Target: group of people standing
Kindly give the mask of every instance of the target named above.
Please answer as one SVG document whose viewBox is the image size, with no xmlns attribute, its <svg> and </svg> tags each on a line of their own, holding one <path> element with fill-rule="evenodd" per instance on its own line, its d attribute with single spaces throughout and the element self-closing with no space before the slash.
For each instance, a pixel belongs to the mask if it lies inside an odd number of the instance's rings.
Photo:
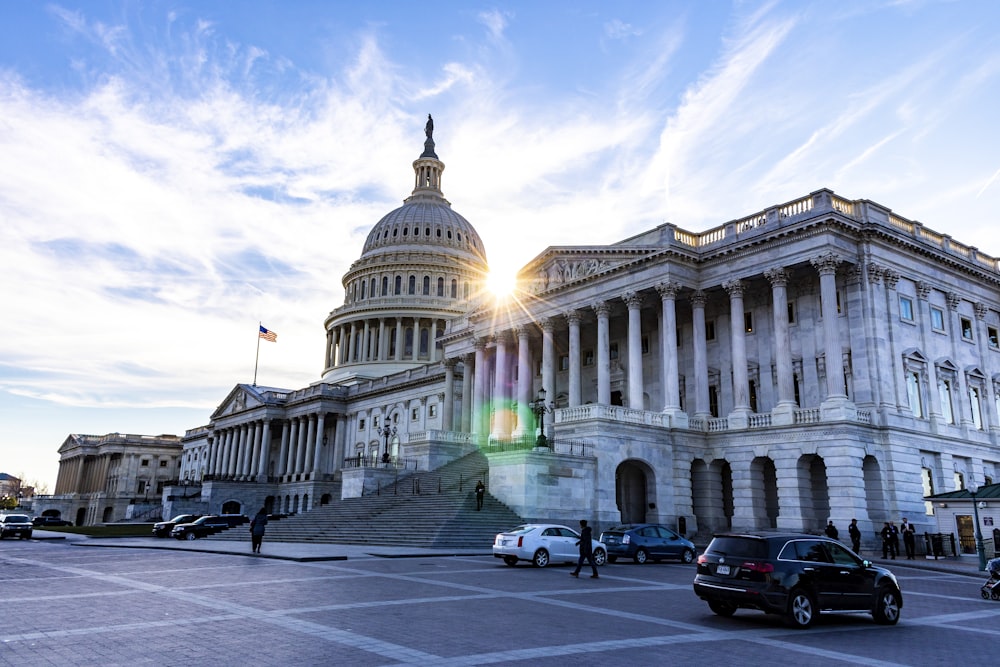
<svg viewBox="0 0 1000 667">
<path fill-rule="evenodd" d="M 893 521 L 886 521 L 879 534 L 882 542 L 882 558 L 896 559 L 899 549 L 900 533 L 902 538 L 907 560 L 915 560 L 915 540 L 916 528 L 904 517 L 900 526 L 898 528 Z M 861 533 L 856 519 L 852 519 L 848 530 L 853 551 L 860 554 L 861 544 Z M 839 532 L 831 519 L 824 532 L 829 537 L 833 539 L 839 539 Z"/>
</svg>

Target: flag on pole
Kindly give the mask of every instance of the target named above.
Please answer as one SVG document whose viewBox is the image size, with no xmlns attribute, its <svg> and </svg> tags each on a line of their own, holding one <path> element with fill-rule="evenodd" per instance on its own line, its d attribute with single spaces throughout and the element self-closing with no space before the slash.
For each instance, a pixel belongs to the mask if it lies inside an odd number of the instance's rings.
<svg viewBox="0 0 1000 667">
<path fill-rule="evenodd" d="M 270 342 L 277 342 L 277 335 L 275 332 L 271 331 L 260 325 L 259 328 L 259 337 Z"/>
</svg>

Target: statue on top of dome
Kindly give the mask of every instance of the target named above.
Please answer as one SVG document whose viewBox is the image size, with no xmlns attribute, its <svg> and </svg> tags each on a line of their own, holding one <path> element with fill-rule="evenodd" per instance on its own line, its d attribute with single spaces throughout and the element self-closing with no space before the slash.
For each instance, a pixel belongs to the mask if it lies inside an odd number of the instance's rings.
<svg viewBox="0 0 1000 667">
<path fill-rule="evenodd" d="M 433 120 L 431 114 L 428 114 L 428 118 L 427 122 L 425 126 L 425 134 L 428 139 L 433 139 L 433 135 L 434 125 Z"/>
</svg>

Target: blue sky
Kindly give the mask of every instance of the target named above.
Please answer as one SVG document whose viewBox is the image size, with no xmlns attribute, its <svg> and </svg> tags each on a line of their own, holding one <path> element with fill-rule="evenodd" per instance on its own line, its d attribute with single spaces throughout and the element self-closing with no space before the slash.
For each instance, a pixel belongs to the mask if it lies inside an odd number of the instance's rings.
<svg viewBox="0 0 1000 667">
<path fill-rule="evenodd" d="M 0 356 L 0 470 L 54 487 L 59 446 L 69 433 L 177 433 L 202 424 L 235 383 L 252 381 L 258 320 L 279 334 L 278 343 L 262 343 L 258 382 L 297 389 L 319 379 L 323 358 L 323 318 L 343 301 L 342 275 L 357 256 L 371 226 L 409 194 L 427 113 L 433 113 L 445 195 L 482 235 L 492 266 L 510 273 L 550 245 L 610 243 L 667 221 L 692 231 L 703 230 L 826 187 L 850 199 L 869 199 L 999 257 L 1000 139 L 996 127 L 1000 81 L 1000 3 L 955 1 L 637 2 L 164 2 L 0 2 L 0 305 L 5 327 Z"/>
</svg>

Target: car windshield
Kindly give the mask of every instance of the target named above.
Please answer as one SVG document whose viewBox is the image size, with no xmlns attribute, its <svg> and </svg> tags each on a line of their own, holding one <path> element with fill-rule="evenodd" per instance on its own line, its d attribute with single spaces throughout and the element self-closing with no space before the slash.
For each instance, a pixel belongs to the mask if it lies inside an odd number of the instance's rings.
<svg viewBox="0 0 1000 667">
<path fill-rule="evenodd" d="M 759 559 L 766 558 L 768 553 L 767 544 L 764 540 L 737 536 L 717 536 L 712 541 L 707 549 L 708 553 Z"/>
<path fill-rule="evenodd" d="M 25 515 L 7 515 L 4 522 L 11 523 L 32 523 L 29 517 Z"/>
</svg>

